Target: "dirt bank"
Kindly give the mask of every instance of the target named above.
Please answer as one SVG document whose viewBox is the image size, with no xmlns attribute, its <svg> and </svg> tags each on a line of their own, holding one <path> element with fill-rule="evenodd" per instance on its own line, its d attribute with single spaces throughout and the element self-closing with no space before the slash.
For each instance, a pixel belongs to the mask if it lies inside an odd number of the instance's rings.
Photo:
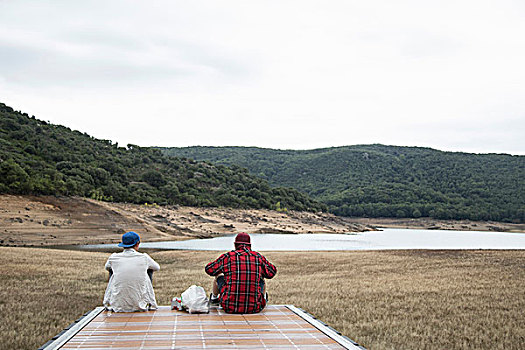
<svg viewBox="0 0 525 350">
<path fill-rule="evenodd" d="M 103 202 L 82 198 L 43 196 L 22 196 L 0 195 L 0 246 L 49 246 L 65 244 L 82 244 L 111 243 L 120 241 L 121 234 L 130 230 L 140 232 L 143 241 L 176 240 L 195 238 L 213 237 L 222 234 L 229 234 L 243 231 L 253 233 L 337 233 L 366 231 L 372 229 L 364 224 L 357 224 L 326 213 L 289 212 L 285 213 L 267 210 L 248 210 L 221 208 L 166 207 Z"/>
<path fill-rule="evenodd" d="M 168 207 L 102 202 L 88 199 L 71 197 L 0 195 L 0 246 L 50 246 L 66 244 L 90 244 L 119 242 L 122 233 L 131 230 L 139 232 L 143 241 L 177 240 L 212 237 L 223 234 L 231 234 L 243 231 L 251 233 L 333 233 L 360 232 L 382 227 L 487 231 L 525 232 L 525 225 L 493 222 L 478 222 L 450 220 L 436 220 L 428 218 L 413 219 L 371 218 L 343 218 L 324 213 L 290 212 L 285 213 L 267 210 L 249 210 L 221 208 Z"/>
<path fill-rule="evenodd" d="M 406 219 L 390 218 L 347 218 L 351 222 L 378 228 L 397 228 L 420 229 L 458 230 L 467 231 L 485 231 L 508 232 L 525 232 L 525 224 L 518 224 L 495 222 L 489 221 L 485 222 L 481 221 L 459 220 L 440 220 L 429 218 Z"/>
</svg>

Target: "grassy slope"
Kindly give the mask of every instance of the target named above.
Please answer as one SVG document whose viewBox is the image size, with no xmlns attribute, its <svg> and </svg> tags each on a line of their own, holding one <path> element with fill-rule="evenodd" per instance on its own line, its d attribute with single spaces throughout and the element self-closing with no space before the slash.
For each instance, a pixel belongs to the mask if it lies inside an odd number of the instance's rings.
<svg viewBox="0 0 525 350">
<path fill-rule="evenodd" d="M 159 150 L 131 145 L 122 148 L 108 140 L 101 140 L 63 126 L 50 124 L 16 111 L 0 102 L 0 193 L 80 196 L 118 202 L 173 204 L 205 207 L 262 208 L 273 209 L 278 201 L 290 209 L 317 211 L 326 207 L 295 190 L 283 188 L 271 188 L 266 181 L 249 174 L 246 169 L 232 168 L 161 155 Z"/>
<path fill-rule="evenodd" d="M 279 269 L 277 277 L 267 283 L 271 302 L 293 304 L 305 309 L 366 347 L 372 349 L 469 349 L 473 348 L 518 349 L 522 347 L 525 335 L 522 311 L 525 307 L 522 287 L 525 282 L 525 251 L 386 251 L 381 252 L 309 253 L 281 253 L 273 252 L 265 254 Z M 60 251 L 25 248 L 0 248 L 0 312 L 3 320 L 0 324 L 0 331 L 2 335 L 1 349 L 31 349 L 41 345 L 82 314 L 101 304 L 106 281 L 103 265 L 108 255 L 102 253 Z M 191 284 L 203 285 L 208 290 L 211 280 L 203 271 L 203 264 L 218 256 L 218 252 L 159 252 L 151 254 L 161 265 L 162 270 L 155 275 L 154 285 L 159 303 L 168 304 L 173 295 L 178 295 Z"/>
<path fill-rule="evenodd" d="M 428 148 L 388 146 L 375 144 L 308 150 L 281 150 L 250 147 L 202 147 L 162 148 L 165 154 L 229 165 L 233 164 L 245 167 L 252 173 L 267 179 L 272 185 L 293 187 L 327 204 L 333 212 L 339 215 L 377 217 L 410 217 L 429 216 L 441 219 L 462 219 L 524 222 L 524 181 L 525 157 L 502 154 L 473 154 L 457 152 L 444 152 Z"/>
</svg>

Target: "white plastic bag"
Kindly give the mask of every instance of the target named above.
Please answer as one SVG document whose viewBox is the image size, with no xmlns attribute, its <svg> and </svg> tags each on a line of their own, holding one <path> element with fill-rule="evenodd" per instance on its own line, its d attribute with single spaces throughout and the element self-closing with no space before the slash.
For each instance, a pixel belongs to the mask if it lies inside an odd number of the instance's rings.
<svg viewBox="0 0 525 350">
<path fill-rule="evenodd" d="M 208 299 L 204 290 L 202 286 L 191 285 L 186 291 L 182 293 L 181 297 L 182 301 L 182 306 L 187 309 L 189 313 L 209 313 L 209 304 Z"/>
</svg>

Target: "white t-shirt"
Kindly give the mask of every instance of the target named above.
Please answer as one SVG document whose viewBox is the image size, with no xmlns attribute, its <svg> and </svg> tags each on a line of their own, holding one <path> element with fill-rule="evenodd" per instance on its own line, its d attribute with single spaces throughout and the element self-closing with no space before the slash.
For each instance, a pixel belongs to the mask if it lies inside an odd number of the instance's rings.
<svg viewBox="0 0 525 350">
<path fill-rule="evenodd" d="M 105 292 L 103 304 L 109 310 L 116 312 L 124 312 L 145 311 L 149 309 L 158 309 L 152 284 L 147 274 L 148 269 L 158 271 L 161 267 L 147 254 L 138 252 L 132 248 L 128 248 L 120 253 L 113 253 L 108 259 L 105 266 L 106 270 L 112 270 L 113 272 Z"/>
</svg>

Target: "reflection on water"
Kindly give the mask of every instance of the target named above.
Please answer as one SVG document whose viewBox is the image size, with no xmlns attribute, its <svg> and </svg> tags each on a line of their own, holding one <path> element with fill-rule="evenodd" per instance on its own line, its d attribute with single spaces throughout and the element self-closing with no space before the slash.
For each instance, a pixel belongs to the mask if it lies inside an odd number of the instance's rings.
<svg viewBox="0 0 525 350">
<path fill-rule="evenodd" d="M 385 229 L 381 231 L 375 231 L 347 234 L 251 234 L 252 244 L 253 249 L 259 251 L 272 251 L 355 250 L 381 250 L 404 249 L 525 249 L 525 234 L 521 233 L 464 231 L 434 230 L 394 229 Z M 183 241 L 149 242 L 141 242 L 141 248 L 170 250 L 176 249 L 181 250 L 215 250 L 224 251 L 233 249 L 234 234 L 208 239 L 199 239 Z M 116 244 L 82 246 L 82 249 L 95 250 L 106 249 L 116 247 Z"/>
</svg>

